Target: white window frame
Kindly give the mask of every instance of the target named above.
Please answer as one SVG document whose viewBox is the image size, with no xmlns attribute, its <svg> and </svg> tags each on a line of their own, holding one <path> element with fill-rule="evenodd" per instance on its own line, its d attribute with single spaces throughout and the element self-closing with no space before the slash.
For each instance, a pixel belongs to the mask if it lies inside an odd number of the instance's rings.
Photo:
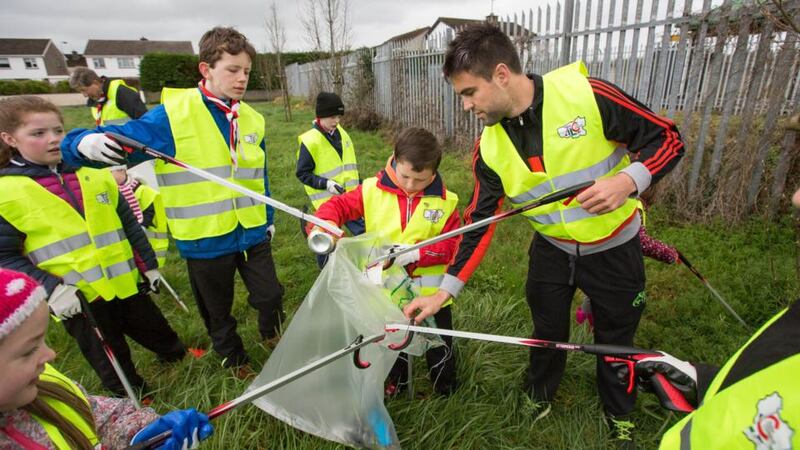
<svg viewBox="0 0 800 450">
<path fill-rule="evenodd" d="M 8 57 L 0 57 L 0 70 L 9 70 L 11 69 L 10 60 Z M 1 64 L 4 60 L 5 64 Z"/>
<path fill-rule="evenodd" d="M 117 59 L 118 67 L 121 69 L 136 69 L 136 63 L 134 58 L 132 57 L 118 57 Z"/>
<path fill-rule="evenodd" d="M 94 59 L 93 57 L 93 65 L 94 69 L 105 69 L 106 67 L 105 59 L 102 57 L 98 57 L 100 58 L 95 57 Z"/>
<path fill-rule="evenodd" d="M 39 68 L 37 58 L 33 57 L 24 57 L 23 60 L 26 69 L 31 70 L 38 70 Z"/>
</svg>

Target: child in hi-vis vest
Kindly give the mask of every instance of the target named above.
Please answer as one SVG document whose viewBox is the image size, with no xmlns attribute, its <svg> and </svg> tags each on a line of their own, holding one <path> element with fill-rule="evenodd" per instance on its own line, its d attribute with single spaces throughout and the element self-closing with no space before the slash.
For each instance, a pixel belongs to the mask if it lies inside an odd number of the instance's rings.
<svg viewBox="0 0 800 450">
<path fill-rule="evenodd" d="M 120 125 L 102 126 L 94 130 L 76 129 L 69 132 L 62 145 L 65 161 L 78 165 L 97 166 L 117 165 L 125 162 L 134 165 L 151 158 L 139 152 L 127 155 L 103 132 L 110 131 L 126 136 L 196 168 L 209 172 L 256 193 L 270 196 L 264 117 L 243 100 L 256 50 L 245 36 L 232 28 L 216 27 L 204 33 L 199 43 L 199 68 L 202 78 L 197 87 L 182 89 L 165 88 L 162 92 L 162 104 L 151 109 L 139 119 Z M 165 208 L 169 231 L 181 256 L 186 260 L 188 276 L 197 307 L 222 366 L 233 370 L 237 377 L 244 378 L 254 375 L 244 343 L 237 331 L 237 320 L 232 315 L 235 287 L 235 276 L 238 272 L 248 291 L 247 301 L 258 313 L 258 328 L 264 346 L 273 347 L 277 344 L 284 315 L 282 302 L 283 288 L 278 279 L 272 254 L 272 244 L 276 230 L 273 224 L 273 208 L 227 187 L 200 177 L 176 165 L 157 160 L 154 169 Z"/>
<path fill-rule="evenodd" d="M 110 171 L 86 168 L 77 169 L 62 162 L 59 146 L 64 135 L 63 122 L 58 108 L 51 103 L 33 96 L 15 96 L 0 101 L 0 267 L 24 272 L 40 282 L 48 294 L 48 303 L 53 314 L 59 318 L 107 389 L 119 396 L 125 396 L 125 391 L 81 305 L 81 295 L 87 301 L 91 312 L 133 387 L 146 392 L 145 382 L 137 372 L 125 337 L 129 337 L 156 354 L 159 360 L 167 362 L 178 361 L 187 353 L 185 347 L 145 290 L 157 290 L 161 279 L 154 251 L 125 199 L 119 192 Z"/>
<path fill-rule="evenodd" d="M 57 356 L 45 343 L 48 322 L 47 291 L 33 279 L 20 272 L 0 269 L 0 366 L 2 370 L 2 382 L 0 386 L 0 448 L 40 450 L 55 448 L 59 450 L 105 448 L 114 449 L 126 447 L 130 443 L 140 442 L 169 429 L 173 435 L 162 448 L 187 448 L 208 437 L 213 431 L 207 417 L 193 409 L 173 411 L 161 418 L 150 408 L 137 409 L 131 400 L 90 395 L 80 386 L 49 364 Z"/>
<path fill-rule="evenodd" d="M 393 153 L 384 169 L 352 191 L 333 197 L 320 206 L 315 216 L 338 225 L 364 217 L 367 233 L 380 233 L 399 249 L 460 227 L 460 218 L 457 208 L 458 198 L 453 192 L 447 190 L 441 176 L 437 171 L 442 155 L 442 150 L 436 138 L 427 130 L 420 128 L 408 128 L 400 133 L 396 140 Z M 437 289 L 457 244 L 458 237 L 454 237 L 399 256 L 393 262 L 403 266 L 424 296 Z M 428 350 L 426 354 L 430 377 L 436 392 L 448 396 L 457 388 L 456 361 L 451 337 L 442 336 L 446 345 Z M 390 373 L 386 388 L 386 395 L 395 395 L 407 382 L 407 355 L 401 355 Z M 448 303 L 434 316 L 438 328 L 452 329 L 452 313 Z"/>
<path fill-rule="evenodd" d="M 322 92 L 317 95 L 315 109 L 316 117 L 311 129 L 298 136 L 299 149 L 297 153 L 296 176 L 302 183 L 315 211 L 330 198 L 356 189 L 360 182 L 354 145 L 349 135 L 339 123 L 345 111 L 343 102 L 336 93 Z M 365 228 L 363 217 L 344 224 L 354 236 L 364 233 Z M 318 266 L 323 267 L 327 259 L 327 255 L 317 255 Z"/>
</svg>

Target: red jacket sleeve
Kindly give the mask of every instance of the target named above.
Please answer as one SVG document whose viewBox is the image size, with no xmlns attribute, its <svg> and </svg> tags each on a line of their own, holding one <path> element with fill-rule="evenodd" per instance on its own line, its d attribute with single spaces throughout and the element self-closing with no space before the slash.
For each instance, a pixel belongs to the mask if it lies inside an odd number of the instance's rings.
<svg viewBox="0 0 800 450">
<path fill-rule="evenodd" d="M 360 185 L 355 189 L 340 195 L 333 196 L 329 200 L 322 204 L 315 214 L 318 218 L 336 223 L 340 227 L 345 223 L 360 218 L 364 216 L 364 209 L 362 193 L 362 186 Z"/>
<path fill-rule="evenodd" d="M 456 236 L 421 248 L 419 261 L 417 262 L 417 266 L 422 267 L 444 264 L 449 264 L 455 253 L 460 237 Z M 457 229 L 461 224 L 460 216 L 457 208 L 449 217 L 442 231 L 444 233 Z"/>
</svg>

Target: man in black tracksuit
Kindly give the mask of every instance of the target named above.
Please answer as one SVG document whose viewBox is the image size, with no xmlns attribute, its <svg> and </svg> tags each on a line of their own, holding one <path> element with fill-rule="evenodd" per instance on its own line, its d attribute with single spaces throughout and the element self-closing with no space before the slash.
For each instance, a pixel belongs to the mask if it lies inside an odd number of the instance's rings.
<svg viewBox="0 0 800 450">
<path fill-rule="evenodd" d="M 480 139 L 476 142 L 473 167 L 475 186 L 471 201 L 465 211 L 465 224 L 473 223 L 500 212 L 508 186 L 525 177 L 547 177 L 553 185 L 557 179 L 580 173 L 579 179 L 569 184 L 595 179 L 596 184 L 566 202 L 577 201 L 581 208 L 571 209 L 591 220 L 601 220 L 625 204 L 630 210 L 628 198 L 646 189 L 672 169 L 683 154 L 683 144 L 673 122 L 660 117 L 610 83 L 597 79 L 580 77 L 579 87 L 596 104 L 602 126 L 595 122 L 589 137 L 604 143 L 616 142 L 617 153 L 638 153 L 638 160 L 615 173 L 616 163 L 592 172 L 580 158 L 587 150 L 576 137 L 586 137 L 580 121 L 575 121 L 576 136 L 564 136 L 551 121 L 546 138 L 551 143 L 567 142 L 570 157 L 545 152 L 554 150 L 544 144 L 543 122 L 548 95 L 541 75 L 523 75 L 514 46 L 500 30 L 488 23 L 465 27 L 450 45 L 445 60 L 444 73 L 463 100 L 465 109 L 473 111 L 486 125 L 482 137 L 485 141 L 489 125 L 494 136 L 504 133 L 510 143 L 493 138 L 494 149 L 502 144 L 502 159 L 517 160 L 527 174 L 512 178 L 508 173 L 494 171 L 489 164 Z M 526 295 L 533 319 L 535 338 L 567 342 L 569 337 L 571 304 L 575 290 L 579 288 L 591 298 L 595 319 L 595 339 L 597 343 L 631 345 L 644 305 L 645 274 L 638 231 L 642 221 L 635 209 L 603 239 L 584 242 L 547 236 L 538 231 L 531 243 Z M 416 299 L 404 309 L 408 316 L 419 310 L 418 321 L 434 313 L 449 297 L 457 295 L 485 255 L 494 232 L 494 225 L 465 233 L 437 294 Z M 561 351 L 532 348 L 524 387 L 535 402 L 537 419 L 547 414 L 565 369 L 566 354 Z M 598 390 L 615 437 L 620 437 L 616 426 L 634 409 L 635 392 L 628 394 L 618 381 L 615 370 L 597 359 Z M 563 90 L 552 91 L 553 98 L 569 98 L 569 89 L 565 95 Z M 559 107 L 557 102 L 549 104 L 550 114 Z M 565 215 L 554 222 L 565 224 Z M 553 170 L 546 162 L 562 167 Z M 626 423 L 619 426 L 629 429 L 633 424 Z M 583 108 L 591 112 L 593 104 Z"/>
</svg>

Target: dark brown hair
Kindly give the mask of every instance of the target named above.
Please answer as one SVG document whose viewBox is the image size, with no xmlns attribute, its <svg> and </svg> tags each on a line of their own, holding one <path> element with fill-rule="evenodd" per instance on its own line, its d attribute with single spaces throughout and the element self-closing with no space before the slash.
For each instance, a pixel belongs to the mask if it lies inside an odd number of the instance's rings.
<svg viewBox="0 0 800 450">
<path fill-rule="evenodd" d="M 443 75 L 448 79 L 461 72 L 467 72 L 481 77 L 487 80 L 491 80 L 496 66 L 501 63 L 506 64 L 512 73 L 519 74 L 523 73 L 517 51 L 508 36 L 494 25 L 484 22 L 466 25 L 448 45 L 443 66 Z"/>
<path fill-rule="evenodd" d="M 18 129 L 24 122 L 24 116 L 31 113 L 48 112 L 56 113 L 63 125 L 63 117 L 57 106 L 50 102 L 35 96 L 27 95 L 9 97 L 0 101 L 0 132 L 12 133 Z M 8 145 L 0 138 L 0 168 L 7 166 L 10 160 L 17 151 L 16 149 Z"/>
<path fill-rule="evenodd" d="M 233 55 L 237 55 L 242 52 L 246 52 L 252 61 L 255 59 L 256 53 L 255 49 L 243 34 L 231 27 L 214 27 L 203 35 L 199 43 L 199 61 L 207 63 L 212 67 L 222 58 L 223 52 Z"/>
<path fill-rule="evenodd" d="M 415 128 L 407 128 L 400 132 L 395 141 L 394 150 L 394 157 L 396 161 L 404 161 L 412 165 L 413 171 L 420 172 L 426 169 L 437 170 L 442 158 L 442 150 L 436 137 L 430 132 L 423 128 Z"/>
<path fill-rule="evenodd" d="M 57 383 L 39 380 L 37 383 L 38 393 L 34 401 L 22 408 L 27 411 L 54 425 L 61 433 L 71 448 L 80 449 L 94 449 L 93 445 L 75 425 L 65 418 L 52 407 L 45 402 L 45 397 L 62 402 L 75 411 L 89 426 L 97 434 L 93 415 L 88 404 L 69 390 Z"/>
</svg>

